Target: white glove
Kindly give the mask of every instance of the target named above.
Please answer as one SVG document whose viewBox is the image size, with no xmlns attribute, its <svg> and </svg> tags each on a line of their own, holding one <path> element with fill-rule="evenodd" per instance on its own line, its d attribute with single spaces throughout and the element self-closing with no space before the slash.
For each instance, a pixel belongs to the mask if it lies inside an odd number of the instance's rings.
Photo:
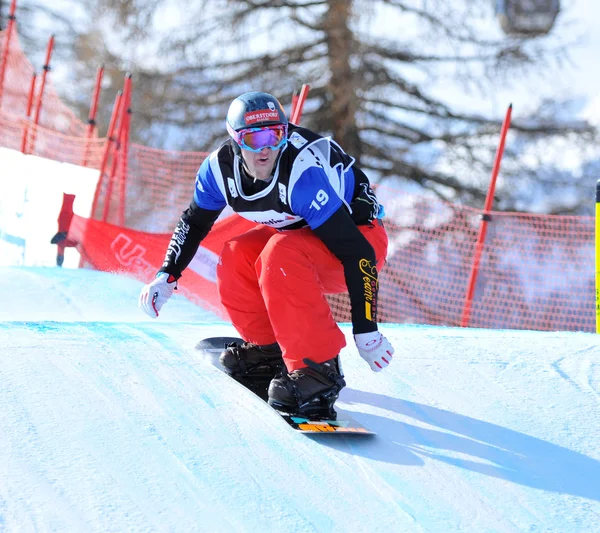
<svg viewBox="0 0 600 533">
<path fill-rule="evenodd" d="M 379 372 L 384 368 L 389 365 L 392 359 L 392 354 L 394 353 L 394 349 L 387 339 L 378 331 L 354 335 L 355 341 L 360 355 L 364 360 L 368 362 L 371 368 L 375 372 Z"/>
<path fill-rule="evenodd" d="M 177 287 L 176 279 L 172 276 L 163 272 L 158 275 L 152 282 L 143 287 L 139 299 L 139 307 L 152 318 L 158 317 L 159 312 L 168 299 L 172 296 L 173 292 Z"/>
</svg>

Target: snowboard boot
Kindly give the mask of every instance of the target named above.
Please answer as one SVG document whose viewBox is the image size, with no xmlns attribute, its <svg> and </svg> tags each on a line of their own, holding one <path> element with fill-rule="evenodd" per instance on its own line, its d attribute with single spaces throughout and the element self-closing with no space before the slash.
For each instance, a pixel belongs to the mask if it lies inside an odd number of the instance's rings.
<svg viewBox="0 0 600 533">
<path fill-rule="evenodd" d="M 277 343 L 261 346 L 247 342 L 240 343 L 232 342 L 221 354 L 219 360 L 224 369 L 234 379 L 264 400 L 268 401 L 268 388 L 272 379 L 283 372 L 285 368 L 280 347 Z"/>
<path fill-rule="evenodd" d="M 333 419 L 337 416 L 333 406 L 339 395 L 340 390 L 346 385 L 339 362 L 339 355 L 332 359 L 319 364 L 304 358 L 304 362 L 308 366 L 274 378 L 269 385 L 268 394 L 268 403 L 278 411 L 310 418 Z"/>
<path fill-rule="evenodd" d="M 284 370 L 284 365 L 281 349 L 277 343 L 261 346 L 247 342 L 240 343 L 232 342 L 221 354 L 219 360 L 221 364 L 230 375 L 236 379 L 241 378 L 246 378 L 250 379 L 257 378 L 266 379 L 270 380 Z"/>
</svg>

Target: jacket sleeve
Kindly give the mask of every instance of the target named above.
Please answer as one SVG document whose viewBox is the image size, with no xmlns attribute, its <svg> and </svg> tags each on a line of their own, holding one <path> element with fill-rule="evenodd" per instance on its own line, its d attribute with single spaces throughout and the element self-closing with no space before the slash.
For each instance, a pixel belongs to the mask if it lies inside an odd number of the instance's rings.
<svg viewBox="0 0 600 533">
<path fill-rule="evenodd" d="M 354 334 L 371 332 L 377 330 L 377 315 L 378 277 L 375 253 L 372 246 L 359 230 L 343 206 L 336 211 L 324 222 L 313 231 L 324 243 L 331 252 L 341 261 L 350 298 L 353 329 Z"/>
<path fill-rule="evenodd" d="M 193 200 L 188 208 L 184 211 L 179 220 L 170 241 L 163 264 L 158 273 L 165 272 L 171 275 L 176 279 L 180 278 L 184 270 L 190 263 L 197 251 L 200 243 L 207 235 L 223 209 L 211 210 L 200 208 Z"/>
</svg>

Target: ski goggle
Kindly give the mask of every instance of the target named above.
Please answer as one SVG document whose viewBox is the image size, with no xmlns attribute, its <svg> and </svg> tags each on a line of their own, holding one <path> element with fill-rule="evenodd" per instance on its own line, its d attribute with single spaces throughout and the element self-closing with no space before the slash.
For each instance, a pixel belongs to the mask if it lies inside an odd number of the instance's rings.
<svg viewBox="0 0 600 533">
<path fill-rule="evenodd" d="M 236 132 L 227 125 L 227 128 L 234 141 L 242 148 L 254 152 L 259 152 L 266 147 L 276 151 L 287 143 L 287 125 L 283 124 L 260 127 L 247 128 Z"/>
</svg>

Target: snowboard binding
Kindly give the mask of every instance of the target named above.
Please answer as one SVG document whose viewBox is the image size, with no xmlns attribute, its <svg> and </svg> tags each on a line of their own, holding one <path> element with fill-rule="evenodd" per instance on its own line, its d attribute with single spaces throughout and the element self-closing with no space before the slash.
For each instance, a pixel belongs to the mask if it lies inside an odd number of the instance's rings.
<svg viewBox="0 0 600 533">
<path fill-rule="evenodd" d="M 240 356 L 240 347 L 244 346 L 237 338 L 233 342 L 227 343 L 224 350 L 221 355 L 221 365 L 226 373 L 241 384 L 252 391 L 266 401 L 268 387 L 271 380 L 282 373 L 285 368 L 282 357 L 261 357 L 259 360 L 249 361 L 245 358 Z M 234 362 L 229 367 L 223 364 L 223 355 L 227 354 L 235 356 Z"/>
<path fill-rule="evenodd" d="M 314 397 L 295 407 L 280 402 L 270 397 L 268 399 L 269 405 L 281 413 L 298 417 L 306 418 L 312 420 L 336 420 L 337 414 L 334 408 L 334 404 L 339 396 L 338 392 L 329 391 L 329 392 Z"/>
<path fill-rule="evenodd" d="M 316 420 L 336 420 L 337 414 L 333 406 L 338 397 L 341 390 L 346 384 L 338 364 L 337 369 L 333 369 L 323 374 L 323 366 L 315 363 L 309 359 L 303 359 L 307 366 L 322 374 L 331 382 L 332 386 L 328 389 L 303 398 L 297 386 L 293 381 L 289 380 L 296 402 L 295 406 L 283 401 L 280 401 L 275 397 L 269 395 L 268 402 L 272 407 L 280 412 L 295 416 Z"/>
</svg>

